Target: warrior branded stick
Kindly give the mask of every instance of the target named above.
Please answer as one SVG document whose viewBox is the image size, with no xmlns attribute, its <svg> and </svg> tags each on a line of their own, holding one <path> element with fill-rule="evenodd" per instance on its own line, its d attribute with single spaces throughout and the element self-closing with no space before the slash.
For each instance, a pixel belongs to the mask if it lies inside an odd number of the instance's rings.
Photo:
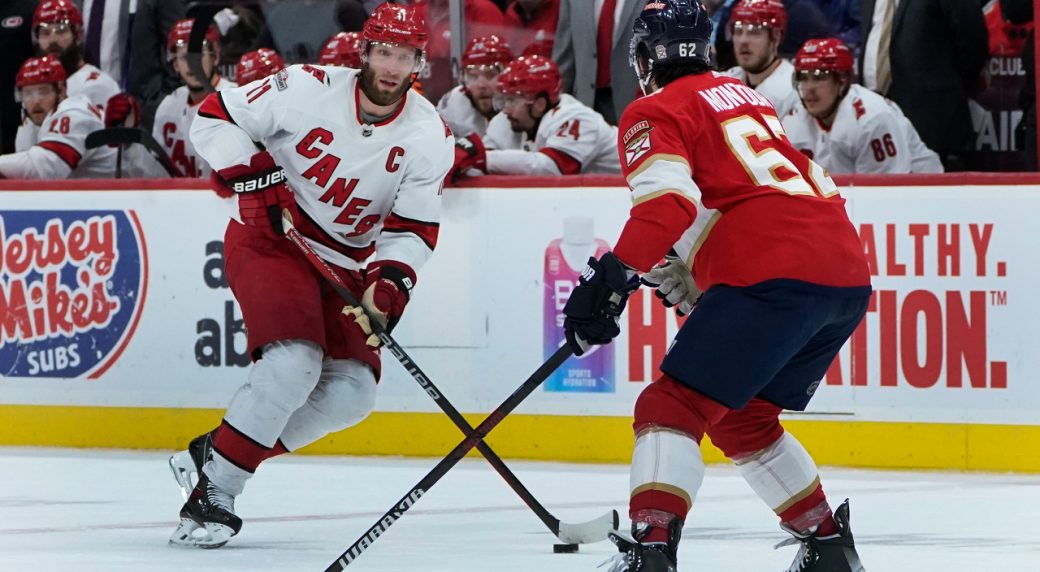
<svg viewBox="0 0 1040 572">
<path fill-rule="evenodd" d="M 86 137 L 85 144 L 87 149 L 92 149 L 106 145 L 116 145 L 139 144 L 143 145 L 168 173 L 170 177 L 184 177 L 170 160 L 165 151 L 151 135 L 140 128 L 122 127 L 111 127 L 92 132 Z"/>
<path fill-rule="evenodd" d="M 609 531 L 617 528 L 620 519 L 617 511 L 611 511 L 598 518 L 583 523 L 572 523 L 562 522 L 548 511 L 518 479 L 490 447 L 481 440 L 475 446 L 495 470 L 560 541 L 567 544 L 578 544 L 596 542 L 606 539 Z M 386 332 L 378 321 L 370 318 L 370 325 L 383 344 L 398 360 L 424 390 L 465 435 L 472 436 L 474 429 L 440 391 L 398 343 Z M 352 306 L 362 307 L 349 291 L 343 281 L 303 238 L 293 225 L 291 220 L 286 214 L 283 218 L 283 229 L 290 240 L 300 249 L 311 264 L 328 280 L 343 299 Z"/>
<path fill-rule="evenodd" d="M 563 345 L 496 409 L 444 458 L 403 497 L 342 554 L 338 559 L 326 568 L 326 572 L 341 572 L 378 538 L 412 506 L 456 464 L 529 395 L 568 358 L 573 355 L 573 351 L 569 345 Z"/>
</svg>

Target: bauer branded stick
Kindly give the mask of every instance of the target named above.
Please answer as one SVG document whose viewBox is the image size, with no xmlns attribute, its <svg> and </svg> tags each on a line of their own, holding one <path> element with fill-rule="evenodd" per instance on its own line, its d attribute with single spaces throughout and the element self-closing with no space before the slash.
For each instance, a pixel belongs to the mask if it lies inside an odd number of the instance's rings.
<svg viewBox="0 0 1040 572">
<path fill-rule="evenodd" d="M 566 344 L 560 348 L 525 381 L 469 435 L 450 452 L 424 477 L 357 540 L 334 562 L 326 568 L 326 572 L 341 572 L 365 550 L 381 536 L 436 483 L 510 413 L 565 361 L 573 354 L 572 348 Z"/>
<path fill-rule="evenodd" d="M 563 544 L 579 544 L 597 542 L 605 540 L 609 531 L 617 529 L 620 517 L 615 509 L 595 519 L 580 523 L 562 522 L 546 509 L 511 471 L 489 445 L 480 440 L 475 446 L 489 463 L 545 525 Z M 369 321 L 372 329 L 384 345 L 460 430 L 467 436 L 473 436 L 474 429 L 396 341 L 387 333 L 378 321 L 370 317 Z M 319 256 L 294 227 L 289 216 L 284 212 L 282 223 L 287 237 L 300 249 L 308 260 L 333 286 L 336 291 L 349 305 L 363 308 L 350 292 L 344 282 L 323 259 Z"/>
</svg>

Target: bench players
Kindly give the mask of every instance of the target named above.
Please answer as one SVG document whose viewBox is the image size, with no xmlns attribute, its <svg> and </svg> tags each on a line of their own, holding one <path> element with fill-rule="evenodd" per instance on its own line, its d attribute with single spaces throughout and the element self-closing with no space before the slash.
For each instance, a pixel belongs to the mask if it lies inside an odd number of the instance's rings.
<svg viewBox="0 0 1040 572">
<path fill-rule="evenodd" d="M 868 89 L 852 82 L 853 57 L 850 51 L 839 39 L 811 39 L 800 49 L 795 60 L 796 79 L 801 101 L 791 114 L 783 118 L 783 126 L 792 144 L 831 173 L 942 173 L 944 169 L 938 155 L 925 145 L 910 122 L 895 103 Z"/>
<path fill-rule="evenodd" d="M 495 98 L 497 94 L 497 80 L 503 69 L 514 57 L 508 44 L 497 36 L 492 35 L 472 39 L 462 56 L 462 84 L 447 92 L 437 104 L 438 111 L 458 138 L 475 133 L 481 137 L 485 136 L 489 122 L 498 111 L 495 107 Z"/>
<path fill-rule="evenodd" d="M 734 7 L 730 17 L 734 55 L 738 66 L 731 68 L 726 73 L 766 96 L 771 102 L 781 118 L 788 114 L 799 101 L 791 80 L 794 69 L 792 64 L 777 54 L 783 40 L 787 25 L 787 12 L 780 0 L 743 0 Z"/>
<path fill-rule="evenodd" d="M 615 147 L 617 129 L 609 125 L 600 114 L 568 94 L 561 94 L 561 79 L 556 64 L 548 57 L 533 55 L 516 58 L 498 77 L 498 88 L 503 110 L 490 121 L 485 140 L 474 134 L 457 139 L 455 172 L 460 173 L 471 171 L 493 174 L 553 175 L 569 175 L 583 173 L 619 173 L 620 169 Z"/>
</svg>

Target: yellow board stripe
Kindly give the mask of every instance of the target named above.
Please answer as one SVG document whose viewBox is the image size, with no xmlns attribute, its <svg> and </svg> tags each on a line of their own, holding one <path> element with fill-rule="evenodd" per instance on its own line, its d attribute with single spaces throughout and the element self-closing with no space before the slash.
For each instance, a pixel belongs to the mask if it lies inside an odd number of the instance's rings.
<svg viewBox="0 0 1040 572">
<path fill-rule="evenodd" d="M 949 469 L 1040 473 L 1040 455 L 1033 454 L 1032 444 L 1040 441 L 1040 426 L 786 420 L 783 425 L 805 445 L 819 465 L 899 469 Z M 224 410 L 164 408 L 0 405 L 0 445 L 148 449 L 182 449 L 191 438 L 218 425 Z M 530 415 L 513 414 L 506 418 L 487 440 L 501 456 L 511 458 L 581 462 L 629 463 L 634 441 L 629 417 Z M 301 451 L 312 454 L 381 455 L 439 457 L 450 451 L 463 436 L 442 413 L 400 413 L 376 412 L 359 425 L 323 439 Z M 725 462 L 722 454 L 707 442 L 703 446 L 705 462 Z M 475 426 L 484 418 L 483 414 L 465 414 L 466 419 Z"/>
</svg>

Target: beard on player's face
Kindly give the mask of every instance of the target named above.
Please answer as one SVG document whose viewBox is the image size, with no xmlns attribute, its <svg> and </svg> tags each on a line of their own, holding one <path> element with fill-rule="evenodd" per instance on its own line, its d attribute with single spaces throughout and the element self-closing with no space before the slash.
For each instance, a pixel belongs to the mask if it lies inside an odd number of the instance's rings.
<svg viewBox="0 0 1040 572">
<path fill-rule="evenodd" d="M 385 106 L 393 104 L 399 101 L 410 87 L 412 83 L 410 75 L 406 75 L 399 79 L 394 77 L 389 73 L 382 73 L 377 79 L 377 74 L 368 63 L 363 63 L 361 70 L 361 89 L 367 98 L 374 104 L 378 106 Z M 392 82 L 398 84 L 389 90 L 384 86 L 384 82 Z"/>
<path fill-rule="evenodd" d="M 58 41 L 54 41 L 37 47 L 38 56 L 50 56 L 56 58 L 62 65 L 67 75 L 70 76 L 78 70 L 82 61 L 82 47 L 74 42 L 64 48 Z"/>
</svg>

